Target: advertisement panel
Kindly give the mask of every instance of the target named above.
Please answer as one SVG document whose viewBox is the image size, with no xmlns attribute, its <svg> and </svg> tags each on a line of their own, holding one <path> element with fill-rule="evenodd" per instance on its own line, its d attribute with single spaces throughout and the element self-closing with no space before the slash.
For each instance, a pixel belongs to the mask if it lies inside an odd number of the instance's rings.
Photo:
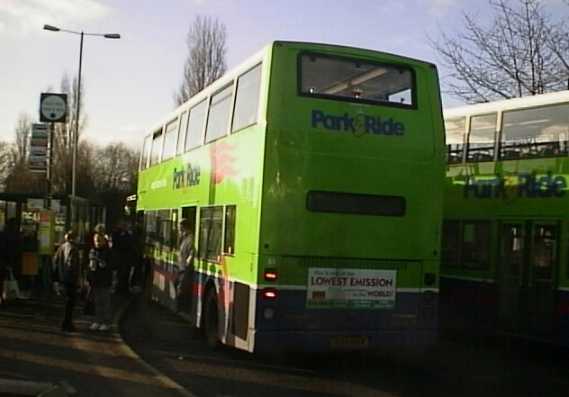
<svg viewBox="0 0 569 397">
<path fill-rule="evenodd" d="M 339 308 L 362 309 L 391 309 L 395 307 L 396 297 L 396 270 L 353 269 L 341 268 L 310 268 L 307 283 L 307 308 Z"/>
<path fill-rule="evenodd" d="M 40 211 L 39 222 L 38 234 L 39 254 L 42 255 L 52 255 L 54 242 L 53 240 L 54 236 L 54 214 L 50 211 Z"/>
<path fill-rule="evenodd" d="M 34 172 L 45 172 L 48 166 L 49 130 L 47 124 L 34 123 L 32 126 L 29 149 L 28 162 L 29 169 Z"/>
</svg>

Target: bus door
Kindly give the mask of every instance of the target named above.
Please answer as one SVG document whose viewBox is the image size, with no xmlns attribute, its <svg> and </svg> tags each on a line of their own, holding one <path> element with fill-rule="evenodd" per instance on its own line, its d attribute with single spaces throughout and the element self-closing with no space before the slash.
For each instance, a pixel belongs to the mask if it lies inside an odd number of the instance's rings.
<svg viewBox="0 0 569 397">
<path fill-rule="evenodd" d="M 551 339 L 554 327 L 554 310 L 556 306 L 557 272 L 559 261 L 559 226 L 557 222 L 538 221 L 531 224 L 532 239 L 528 265 L 526 290 L 527 312 L 527 330 L 529 335 L 541 338 Z"/>
<path fill-rule="evenodd" d="M 499 327 L 502 331 L 511 332 L 515 332 L 519 329 L 521 312 L 522 312 L 520 299 L 522 294 L 523 274 L 525 266 L 526 236 L 525 226 L 523 222 L 506 222 L 501 225 L 500 252 L 499 261 L 497 267 L 497 274 L 499 301 L 498 315 Z"/>
<path fill-rule="evenodd" d="M 500 248 L 500 261 L 498 265 L 499 301 L 499 315 L 500 327 L 503 331 L 549 339 L 553 330 L 555 299 L 555 277 L 558 265 L 558 241 L 559 227 L 555 222 L 523 222 L 503 223 Z"/>
<path fill-rule="evenodd" d="M 196 216 L 197 212 L 197 207 L 195 206 L 189 206 L 187 207 L 182 207 L 182 210 L 181 219 L 187 219 L 193 227 L 192 231 L 193 231 L 195 237 Z"/>
<path fill-rule="evenodd" d="M 193 287 L 193 282 L 195 281 L 188 277 L 184 277 L 182 284 L 180 287 L 180 295 L 178 299 L 178 310 L 182 312 L 187 314 L 191 314 L 192 297 Z M 187 207 L 182 207 L 181 216 L 180 220 L 183 219 L 187 219 L 191 225 L 190 229 L 192 232 L 194 241 L 192 242 L 195 248 L 195 235 L 196 231 L 197 211 L 197 206 L 189 206 Z M 179 243 L 182 241 L 178 241 L 178 249 L 179 247 Z"/>
</svg>

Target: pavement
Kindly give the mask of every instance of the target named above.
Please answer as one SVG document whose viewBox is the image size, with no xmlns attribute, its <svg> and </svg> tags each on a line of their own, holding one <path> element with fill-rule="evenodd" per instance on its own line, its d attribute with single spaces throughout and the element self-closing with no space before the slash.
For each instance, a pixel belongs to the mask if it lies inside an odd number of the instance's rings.
<svg viewBox="0 0 569 397">
<path fill-rule="evenodd" d="M 372 396 L 401 397 L 424 396 L 453 397 L 458 395 L 478 397 L 533 396 L 569 396 L 569 351 L 550 347 L 516 344 L 504 347 L 499 341 L 492 344 L 445 341 L 418 363 L 409 362 L 383 355 L 347 355 L 299 356 L 284 362 L 276 362 L 244 352 L 225 348 L 211 351 L 202 340 L 194 339 L 188 323 L 173 313 L 136 295 L 113 297 L 114 320 L 111 332 L 88 331 L 92 318 L 81 314 L 81 305 L 77 308 L 75 322 L 78 332 L 62 333 L 59 327 L 63 312 L 63 298 L 20 300 L 0 309 L 0 397 L 32 395 L 51 397 L 82 396 L 157 396 L 243 397 L 268 395 L 272 397 Z"/>
<path fill-rule="evenodd" d="M 177 384 L 157 371 L 137 356 L 124 342 L 118 331 L 118 322 L 134 297 L 113 296 L 114 321 L 110 332 L 90 331 L 89 326 L 93 317 L 81 315 L 81 304 L 76 309 L 75 324 L 78 332 L 64 334 L 60 329 L 60 324 L 63 314 L 64 303 L 62 297 L 51 297 L 47 299 L 32 299 L 13 301 L 5 307 L 0 307 L 0 396 L 42 395 L 47 396 L 134 396 L 138 397 L 151 396 L 187 396 L 191 395 Z"/>
</svg>

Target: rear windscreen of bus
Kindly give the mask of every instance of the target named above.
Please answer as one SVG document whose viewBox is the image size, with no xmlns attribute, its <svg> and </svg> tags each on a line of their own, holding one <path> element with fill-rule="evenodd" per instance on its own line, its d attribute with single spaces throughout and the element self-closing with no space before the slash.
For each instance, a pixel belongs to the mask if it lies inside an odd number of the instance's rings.
<svg viewBox="0 0 569 397">
<path fill-rule="evenodd" d="M 385 216 L 403 216 L 406 211 L 406 202 L 403 197 L 395 196 L 373 195 L 334 192 L 310 191 L 307 196 L 307 209 L 314 212 L 327 212 L 366 215 Z"/>
<path fill-rule="evenodd" d="M 408 107 L 414 107 L 414 81 L 412 69 L 399 66 L 380 64 L 354 59 L 313 54 L 300 54 L 300 91 L 301 95 L 347 100 L 357 102 L 377 103 Z"/>
</svg>

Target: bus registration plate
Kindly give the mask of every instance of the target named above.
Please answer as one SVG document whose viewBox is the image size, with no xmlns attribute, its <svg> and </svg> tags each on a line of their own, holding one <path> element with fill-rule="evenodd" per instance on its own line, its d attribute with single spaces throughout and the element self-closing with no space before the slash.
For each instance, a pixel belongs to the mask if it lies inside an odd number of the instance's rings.
<svg viewBox="0 0 569 397">
<path fill-rule="evenodd" d="M 369 347 L 369 341 L 368 337 L 364 336 L 337 336 L 330 339 L 330 345 L 332 349 L 345 350 L 364 349 Z"/>
</svg>

